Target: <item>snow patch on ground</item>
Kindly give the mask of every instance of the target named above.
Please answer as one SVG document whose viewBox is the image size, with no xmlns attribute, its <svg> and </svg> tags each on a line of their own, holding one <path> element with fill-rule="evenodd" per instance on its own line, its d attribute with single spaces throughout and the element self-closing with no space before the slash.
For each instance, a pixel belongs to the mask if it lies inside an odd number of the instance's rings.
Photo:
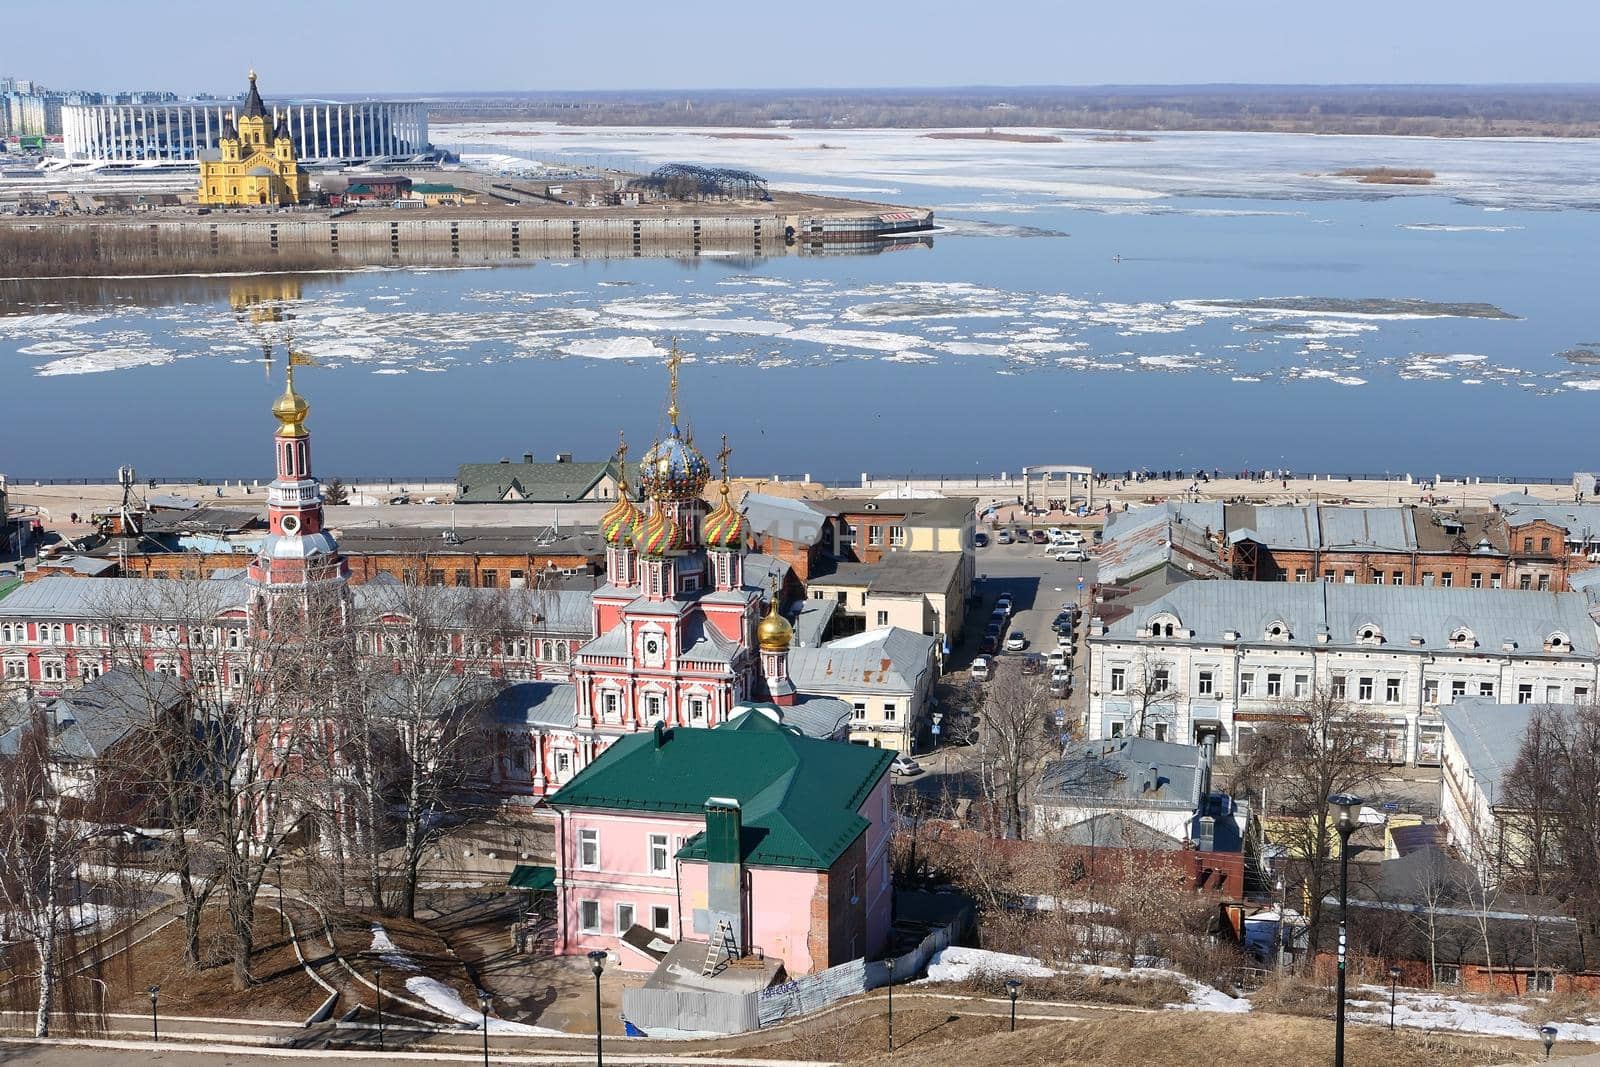
<svg viewBox="0 0 1600 1067">
<path fill-rule="evenodd" d="M 1168 1005 L 1174 1010 L 1241 1013 L 1251 1011 L 1251 1002 L 1230 995 L 1172 970 L 1154 967 L 1120 968 L 1102 965 L 1074 963 L 1047 965 L 1035 958 L 964 947 L 952 946 L 934 954 L 928 968 L 927 981 L 962 981 L 979 976 L 1029 978 L 1045 978 L 1063 974 L 1076 974 L 1155 981 L 1159 980 L 1175 982 L 1184 988 L 1189 998 L 1185 1004 Z"/>
<path fill-rule="evenodd" d="M 459 1021 L 477 1026 L 482 1024 L 482 1015 L 478 1008 L 469 1008 L 454 989 L 431 977 L 418 975 L 407 978 L 406 989 L 434 1009 Z M 560 1030 L 509 1021 L 490 1017 L 488 1021 L 488 1033 L 495 1034 L 530 1036 L 571 1036 Z"/>
<path fill-rule="evenodd" d="M 378 953 L 381 961 L 385 966 L 398 970 L 415 972 L 420 970 L 420 966 L 408 955 L 402 952 L 391 940 L 385 927 L 375 923 L 370 926 L 371 938 L 370 952 Z"/>
<path fill-rule="evenodd" d="M 1397 993 L 1394 1019 L 1397 1026 L 1509 1037 L 1521 1040 L 1539 1040 L 1538 1028 L 1545 1021 L 1541 1018 L 1524 1018 L 1536 1004 L 1530 1003 L 1501 1003 L 1455 998 L 1427 991 L 1401 989 Z M 1347 1003 L 1347 1016 L 1355 1021 L 1387 1026 L 1389 1019 L 1389 988 L 1365 984 L 1355 989 Z M 1557 1022 L 1558 1041 L 1600 1042 L 1600 1023 Z"/>
</svg>

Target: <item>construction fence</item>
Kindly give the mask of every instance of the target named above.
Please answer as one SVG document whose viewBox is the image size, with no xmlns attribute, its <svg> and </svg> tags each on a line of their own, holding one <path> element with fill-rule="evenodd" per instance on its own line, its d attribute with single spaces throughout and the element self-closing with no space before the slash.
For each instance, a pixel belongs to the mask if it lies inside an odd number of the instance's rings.
<svg viewBox="0 0 1600 1067">
<path fill-rule="evenodd" d="M 687 989 L 636 988 L 624 990 L 623 1013 L 627 1020 L 647 1035 L 654 1029 L 730 1033 L 737 1033 L 770 1027 L 817 1012 L 838 1001 L 893 982 L 902 983 L 922 973 L 935 953 L 952 944 L 959 936 L 964 920 L 931 928 L 914 948 L 900 955 L 876 961 L 858 959 L 755 992 L 735 993 Z"/>
</svg>

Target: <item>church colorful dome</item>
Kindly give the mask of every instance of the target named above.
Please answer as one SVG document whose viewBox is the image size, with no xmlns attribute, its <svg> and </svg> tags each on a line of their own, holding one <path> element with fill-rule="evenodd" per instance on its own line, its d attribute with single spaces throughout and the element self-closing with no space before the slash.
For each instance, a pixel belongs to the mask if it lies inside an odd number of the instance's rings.
<svg viewBox="0 0 1600 1067">
<path fill-rule="evenodd" d="M 600 529 L 606 544 L 619 545 L 630 539 L 635 529 L 643 524 L 643 517 L 631 499 L 626 477 L 627 442 L 623 438 L 617 453 L 619 461 L 618 498 L 611 508 L 600 519 Z"/>
<path fill-rule="evenodd" d="M 702 526 L 703 541 L 708 548 L 736 549 L 743 546 L 749 529 L 747 521 L 743 515 L 731 506 L 729 499 L 730 490 L 727 461 L 731 451 L 723 434 L 721 450 L 717 453 L 721 469 L 720 503 L 704 520 Z"/>
<path fill-rule="evenodd" d="M 674 424 L 670 435 L 655 443 L 645 454 L 639 466 L 640 485 L 649 496 L 658 501 L 687 501 L 697 499 L 709 481 L 711 470 L 706 459 L 693 444 L 683 438 Z"/>
<path fill-rule="evenodd" d="M 665 510 L 657 509 L 644 524 L 643 529 L 634 535 L 633 542 L 636 548 L 647 555 L 662 556 L 683 546 L 683 531 L 678 521 Z"/>
</svg>

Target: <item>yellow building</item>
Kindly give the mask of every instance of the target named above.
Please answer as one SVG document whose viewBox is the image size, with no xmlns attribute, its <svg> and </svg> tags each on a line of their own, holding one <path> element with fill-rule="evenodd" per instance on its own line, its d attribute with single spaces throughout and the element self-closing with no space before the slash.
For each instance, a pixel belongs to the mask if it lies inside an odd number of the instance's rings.
<svg viewBox="0 0 1600 1067">
<path fill-rule="evenodd" d="M 217 149 L 201 152 L 199 202 L 205 205 L 232 206 L 284 205 L 299 203 L 306 199 L 306 177 L 299 169 L 293 142 L 286 126 L 280 122 L 276 129 L 269 129 L 270 116 L 257 89 L 256 72 L 249 72 L 249 89 L 245 103 L 237 118 L 237 129 L 225 124 Z"/>
</svg>

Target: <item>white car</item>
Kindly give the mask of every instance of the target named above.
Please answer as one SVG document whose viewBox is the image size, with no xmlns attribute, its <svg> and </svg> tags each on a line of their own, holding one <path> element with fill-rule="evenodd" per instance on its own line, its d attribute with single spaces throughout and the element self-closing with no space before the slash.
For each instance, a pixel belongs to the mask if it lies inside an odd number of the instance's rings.
<svg viewBox="0 0 1600 1067">
<path fill-rule="evenodd" d="M 1059 666 L 1051 673 L 1051 685 L 1070 685 L 1071 673 L 1071 669 L 1064 666 Z"/>
<path fill-rule="evenodd" d="M 1083 535 L 1078 531 L 1074 529 L 1063 530 L 1060 540 L 1070 545 L 1081 545 L 1083 542 Z"/>
<path fill-rule="evenodd" d="M 970 670 L 972 680 L 981 682 L 990 680 L 993 676 L 993 661 L 986 656 L 979 656 L 973 660 Z"/>
<path fill-rule="evenodd" d="M 923 770 L 915 759 L 903 753 L 896 755 L 891 765 L 891 769 L 894 774 L 908 777 L 920 774 Z"/>
<path fill-rule="evenodd" d="M 1068 658 L 1068 650 L 1059 646 L 1048 653 L 1047 661 L 1053 672 L 1061 668 L 1066 662 Z"/>
<path fill-rule="evenodd" d="M 1056 552 L 1053 557 L 1056 562 L 1086 562 L 1088 558 L 1087 554 L 1080 549 L 1069 549 Z"/>
<path fill-rule="evenodd" d="M 1010 652 L 1019 652 L 1024 650 L 1027 646 L 1027 639 L 1025 634 L 1019 630 L 1013 630 L 1006 638 L 1004 648 Z"/>
</svg>

